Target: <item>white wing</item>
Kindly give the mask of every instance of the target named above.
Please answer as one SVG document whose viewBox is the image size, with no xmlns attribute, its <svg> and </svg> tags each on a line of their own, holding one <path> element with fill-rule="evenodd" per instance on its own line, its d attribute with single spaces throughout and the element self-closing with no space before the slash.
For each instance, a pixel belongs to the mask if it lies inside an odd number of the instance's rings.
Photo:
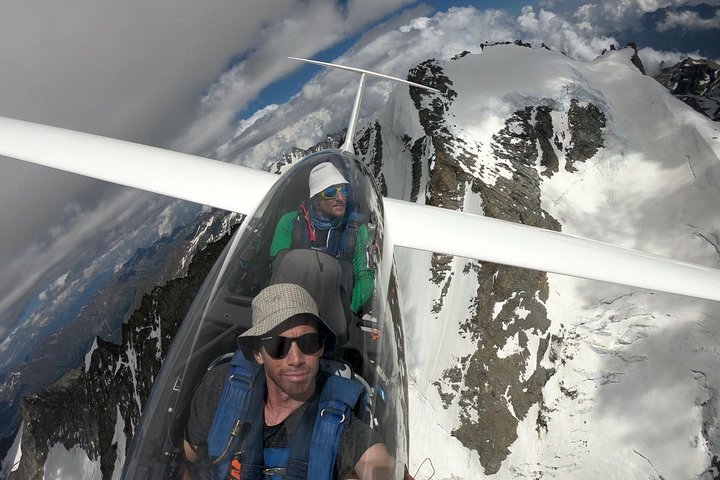
<svg viewBox="0 0 720 480">
<path fill-rule="evenodd" d="M 564 234 L 490 218 L 395 200 L 385 199 L 386 222 L 391 226 L 392 241 L 396 245 L 597 280 L 720 301 L 720 271 L 675 260 Z M 11 157 L 100 179 L 242 213 L 251 213 L 277 179 L 276 175 L 222 162 L 107 138 L 0 117 L 0 155 Z"/>
<path fill-rule="evenodd" d="M 133 143 L 69 130 L 0 117 L 0 154 L 5 156 L 119 184 L 244 214 L 251 213 L 277 179 L 277 175 L 223 162 Z"/>
<path fill-rule="evenodd" d="M 386 220 L 391 227 L 392 241 L 395 245 L 471 258 L 538 270 L 720 301 L 720 270 L 700 266 L 664 257 L 557 232 L 470 214 L 417 204 L 384 199 Z"/>
</svg>

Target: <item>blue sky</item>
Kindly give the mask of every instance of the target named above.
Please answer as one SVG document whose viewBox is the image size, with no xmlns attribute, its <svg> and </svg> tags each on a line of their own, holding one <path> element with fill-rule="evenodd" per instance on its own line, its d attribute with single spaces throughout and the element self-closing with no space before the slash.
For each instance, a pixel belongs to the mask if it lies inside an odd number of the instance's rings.
<svg viewBox="0 0 720 480">
<path fill-rule="evenodd" d="M 291 74 L 270 84 L 261 91 L 256 98 L 235 115 L 237 121 L 249 118 L 253 113 L 269 104 L 286 102 L 306 83 L 317 73 L 317 67 L 303 66 Z M 410 8 L 420 5 L 428 5 L 432 13 L 445 11 L 453 7 L 460 7 L 471 6 L 477 9 L 500 9 L 508 12 L 513 15 L 518 14 L 523 6 L 534 3 L 520 0 L 494 1 L 470 1 L 460 2 L 449 0 L 437 0 L 424 2 L 416 1 L 411 3 L 404 8 Z M 321 61 L 330 62 L 349 49 L 357 41 L 361 34 L 357 33 L 343 39 L 329 48 L 314 54 L 313 58 Z M 390 15 L 386 15 L 376 20 L 372 26 L 379 24 L 386 20 Z"/>
</svg>

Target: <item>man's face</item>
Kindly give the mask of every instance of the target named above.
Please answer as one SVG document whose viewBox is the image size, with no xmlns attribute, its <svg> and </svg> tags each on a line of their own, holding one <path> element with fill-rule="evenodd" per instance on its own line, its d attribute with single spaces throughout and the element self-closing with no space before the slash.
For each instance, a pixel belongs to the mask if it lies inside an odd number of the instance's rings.
<svg viewBox="0 0 720 480">
<path fill-rule="evenodd" d="M 290 348 L 284 358 L 274 358 L 269 354 L 264 346 L 255 354 L 255 358 L 258 363 L 264 366 L 269 390 L 276 389 L 288 396 L 304 401 L 314 392 L 316 378 L 319 368 L 319 361 L 324 351 L 322 347 L 315 353 L 307 354 L 303 353 L 296 342 L 292 342 Z M 278 336 L 288 338 L 298 338 L 309 333 L 319 333 L 315 321 L 298 317 L 287 321 L 287 327 L 277 332 L 273 332 L 273 336 Z"/>
<path fill-rule="evenodd" d="M 345 214 L 347 198 L 340 190 L 342 186 L 347 184 L 339 184 L 325 189 L 328 192 L 332 191 L 336 195 L 332 198 L 326 198 L 322 192 L 314 197 L 314 201 L 315 207 L 318 213 L 327 218 L 337 218 L 341 217 Z"/>
</svg>

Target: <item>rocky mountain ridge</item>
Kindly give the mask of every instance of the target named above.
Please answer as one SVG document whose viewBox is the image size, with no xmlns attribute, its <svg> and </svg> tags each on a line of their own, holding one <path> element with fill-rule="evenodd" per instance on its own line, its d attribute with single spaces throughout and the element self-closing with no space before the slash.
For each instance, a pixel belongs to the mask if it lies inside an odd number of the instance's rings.
<svg viewBox="0 0 720 480">
<path fill-rule="evenodd" d="M 96 338 L 96 347 L 90 354 L 89 368 L 78 367 L 71 370 L 42 393 L 25 396 L 22 405 L 22 457 L 18 469 L 8 475 L 8 479 L 42 479 L 48 452 L 54 446 L 60 444 L 68 451 L 77 447 L 84 451 L 88 459 L 99 463 L 101 478 L 111 478 L 121 466 L 126 452 L 119 451 L 116 428 L 120 428 L 125 437 L 130 439 L 142 411 L 142 405 L 148 397 L 161 363 L 188 308 L 207 274 L 229 239 L 226 235 L 195 255 L 186 275 L 156 287 L 142 298 L 141 305 L 122 326 L 122 341 L 118 344 Z"/>
<path fill-rule="evenodd" d="M 696 110 L 714 121 L 720 121 L 720 65 L 712 60 L 688 58 L 671 67 L 663 69 L 656 79 L 675 96 Z"/>
<path fill-rule="evenodd" d="M 110 410 L 123 403 L 111 393 L 114 383 L 107 379 L 103 380 L 104 370 L 95 362 L 92 369 L 83 368 L 82 358 L 94 354 L 107 356 L 104 367 L 111 364 L 109 359 L 113 358 L 113 370 L 119 384 L 137 383 L 136 372 L 119 372 L 120 368 L 117 364 L 121 352 L 129 351 L 128 341 L 141 344 L 127 333 L 134 328 L 140 331 L 154 331 L 140 325 L 150 308 L 147 292 L 162 298 L 154 303 L 169 301 L 163 295 L 171 295 L 173 288 L 164 289 L 167 279 L 176 279 L 188 270 L 188 264 L 199 248 L 225 237 L 237 220 L 237 215 L 217 211 L 206 213 L 196 224 L 178 228 L 148 248 L 138 250 L 113 279 L 82 311 L 76 320 L 41 343 L 27 361 L 15 367 L 8 377 L 26 379 L 24 383 L 4 382 L 0 387 L 1 398 L 9 405 L 8 422 L 24 424 L 22 448 L 24 452 L 36 451 L 38 455 L 26 454 L 22 458 L 44 460 L 50 447 L 57 442 L 67 445 L 93 446 L 89 451 L 98 456 L 98 434 L 86 432 L 85 427 L 95 422 L 94 428 L 102 430 L 97 423 L 101 417 L 73 417 L 98 408 L 97 395 L 106 395 Z M 167 337 L 165 349 L 149 356 L 161 358 L 169 345 L 176 325 L 182 318 L 182 309 L 176 315 L 165 315 L 168 325 L 161 329 Z M 150 363 L 141 369 L 147 374 L 139 394 L 144 402 L 159 364 Z M 127 321 L 118 326 L 112 326 L 107 314 L 108 310 L 118 314 L 129 311 L 129 319 L 135 319 L 131 327 Z M 43 419 L 57 418 L 67 421 L 68 427 L 61 433 L 43 430 L 53 426 Z M 48 377 L 47 364 L 61 368 L 57 377 Z M 16 420 L 12 413 L 13 402 L 20 402 L 20 418 Z M 31 467 L 21 466 L 24 475 L 38 470 L 38 464 Z M 125 417 L 137 420 L 139 411 Z M 12 442 L 7 444 L 0 457 L 4 457 Z M 44 390 L 43 383 L 49 379 L 53 383 Z M 15 426 L 9 437 L 14 437 L 19 427 Z M 94 338 L 87 335 L 93 331 L 98 332 Z M 92 383 L 107 383 L 103 388 Z M 33 478 L 28 475 L 14 478 Z M 3 473 L 7 473 L 7 467 L 3 465 Z M 36 383 L 26 383 L 28 378 Z M 77 429 L 77 434 L 67 433 Z"/>
<path fill-rule="evenodd" d="M 434 254 L 427 263 L 428 281 L 436 287 L 425 291 L 433 297 L 427 304 L 431 314 L 413 320 L 424 325 L 446 325 L 443 333 L 421 327 L 407 336 L 420 357 L 409 360 L 409 370 L 416 370 L 419 402 L 436 404 L 430 397 L 436 395 L 452 420 L 442 424 L 429 420 L 418 420 L 427 432 L 436 427 L 479 456 L 479 464 L 485 474 L 516 475 L 554 471 L 553 460 L 523 467 L 506 461 L 519 444 L 542 450 L 544 437 L 553 436 L 552 425 L 564 422 L 563 409 L 582 411 L 581 402 L 593 402 L 592 395 L 570 384 L 567 367 L 585 346 L 586 333 L 565 326 L 562 319 L 551 315 L 547 274 Z M 411 71 L 407 79 L 440 89 L 442 98 L 409 89 L 418 119 L 404 122 L 403 127 L 415 134 L 397 136 L 383 119 L 400 117 L 401 107 L 392 105 L 360 135 L 357 147 L 375 173 L 378 183 L 388 196 L 555 230 L 560 230 L 560 221 L 546 210 L 540 187 L 560 172 L 571 175 L 585 170 L 583 163 L 592 159 L 595 165 L 606 161 L 607 150 L 617 148 L 617 109 L 592 86 L 576 81 L 563 89 L 562 97 L 522 96 L 523 107 L 507 113 L 495 132 L 478 137 L 458 117 L 468 101 L 452 79 L 466 79 L 480 71 L 462 63 L 466 53 L 447 61 L 428 60 Z M 706 448 L 703 478 L 718 478 L 718 447 L 713 420 L 718 412 L 706 406 L 717 403 L 716 394 L 703 401 L 703 415 L 696 442 Z M 593 460 L 579 443 L 577 451 L 556 457 L 569 470 L 586 468 Z M 437 376 L 427 373 L 450 349 L 460 350 Z M 399 268 L 415 268 L 409 278 L 422 274 L 422 254 L 405 263 L 398 262 Z M 629 362 L 646 361 L 649 357 L 625 354 L 614 348 L 607 350 Z M 621 381 L 621 373 L 607 378 L 600 372 L 599 386 Z M 467 315 L 454 332 L 447 330 L 459 315 Z M 465 345 L 460 349 L 445 338 L 454 334 Z M 636 54 L 626 58 L 644 75 Z M 615 58 L 626 53 L 610 48 L 606 55 Z M 403 291 L 418 289 L 418 285 L 409 279 Z M 427 392 L 421 384 L 430 381 L 437 392 Z M 628 344 L 642 344 L 643 335 L 637 335 Z M 596 382 L 592 373 L 577 380 Z M 400 157 L 403 168 L 387 160 Z M 580 178 L 565 181 L 572 186 L 584 180 Z M 522 428 L 535 431 L 520 438 Z M 417 314 L 416 296 L 409 302 Z M 439 417 L 437 408 L 426 413 Z M 470 299 L 466 314 L 461 306 Z M 439 335 L 442 341 L 426 341 Z M 514 47 L 527 47 L 516 41 Z"/>
</svg>

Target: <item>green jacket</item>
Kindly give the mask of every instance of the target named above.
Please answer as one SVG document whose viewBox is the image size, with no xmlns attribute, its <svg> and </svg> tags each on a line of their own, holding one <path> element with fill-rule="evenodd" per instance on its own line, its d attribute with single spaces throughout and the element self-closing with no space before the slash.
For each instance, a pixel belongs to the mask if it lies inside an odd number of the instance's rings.
<svg viewBox="0 0 720 480">
<path fill-rule="evenodd" d="M 353 264 L 354 280 L 351 303 L 351 310 L 356 314 L 372 295 L 374 288 L 375 273 L 371 265 L 369 246 L 368 247 L 369 237 L 367 225 L 361 224 L 358 228 L 352 262 Z M 273 258 L 280 251 L 291 247 L 293 232 L 293 222 L 299 212 L 291 211 L 281 217 L 276 227 L 269 254 Z"/>
</svg>

